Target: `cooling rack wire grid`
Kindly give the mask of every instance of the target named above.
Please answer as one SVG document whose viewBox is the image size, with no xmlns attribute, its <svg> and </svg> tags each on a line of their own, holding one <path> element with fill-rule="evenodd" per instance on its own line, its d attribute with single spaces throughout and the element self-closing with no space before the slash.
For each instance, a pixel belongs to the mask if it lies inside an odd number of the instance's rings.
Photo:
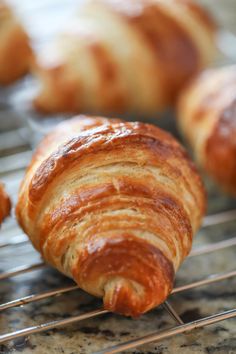
<svg viewBox="0 0 236 354">
<path fill-rule="evenodd" d="M 214 313 L 210 316 L 202 318 L 192 322 L 184 322 L 178 314 L 178 311 L 167 300 L 162 306 L 174 320 L 176 325 L 166 330 L 160 330 L 145 336 L 119 344 L 101 351 L 98 353 L 116 353 L 141 346 L 141 345 L 160 340 L 182 333 L 236 317 L 236 308 L 218 313 Z M 7 155 L 3 153 L 8 149 L 20 150 L 20 146 L 23 142 L 20 137 L 22 132 L 18 129 L 0 134 L 0 157 L 0 175 L 0 179 L 7 183 L 10 178 L 10 186 L 14 200 L 20 180 L 20 176 L 13 178 L 15 171 L 19 172 L 24 170 L 31 155 L 31 148 L 23 151 Z M 87 319 L 103 315 L 108 312 L 102 308 L 95 308 L 94 310 L 77 315 L 72 314 L 66 318 L 56 320 L 46 323 L 40 323 L 34 326 L 25 328 L 8 333 L 0 333 L 0 343 L 37 333 L 64 326 Z M 79 288 L 75 285 L 72 285 L 39 293 L 35 293 L 31 295 L 0 304 L 0 312 L 13 308 L 57 296 L 74 291 Z M 220 274 L 213 274 L 202 279 L 178 286 L 173 289 L 170 299 L 176 294 L 183 292 L 190 291 L 195 288 L 201 287 L 235 277 L 236 273 L 236 269 Z M 215 252 L 216 256 L 220 252 L 227 248 L 236 246 L 236 237 L 231 237 L 224 240 L 193 248 L 189 257 L 197 257 Z M 41 262 L 37 262 L 32 264 L 24 264 L 0 273 L 0 281 L 3 282 L 4 280 L 47 267 L 45 263 Z M 236 220 L 236 210 L 230 210 L 207 216 L 204 218 L 203 228 L 209 228 L 219 224 Z M 0 257 L 4 257 L 3 251 L 8 248 L 12 249 L 12 253 L 17 245 L 23 245 L 29 242 L 27 238 L 24 234 L 14 234 L 5 242 L 0 243 Z M 14 228 L 15 221 L 11 221 L 9 227 Z"/>
</svg>

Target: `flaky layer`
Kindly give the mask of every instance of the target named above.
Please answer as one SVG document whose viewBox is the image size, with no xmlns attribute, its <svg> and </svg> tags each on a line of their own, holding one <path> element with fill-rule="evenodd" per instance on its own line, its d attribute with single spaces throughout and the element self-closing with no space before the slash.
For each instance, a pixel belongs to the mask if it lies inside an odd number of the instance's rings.
<svg viewBox="0 0 236 354">
<path fill-rule="evenodd" d="M 96 296 L 103 297 L 105 307 L 109 310 L 127 315 L 138 316 L 164 301 L 172 289 L 175 272 L 190 250 L 193 236 L 199 226 L 205 207 L 205 196 L 201 181 L 182 147 L 167 133 L 151 125 L 139 123 L 124 123 L 117 120 L 110 121 L 104 118 L 88 118 L 80 116 L 62 124 L 41 143 L 29 167 L 21 186 L 17 208 L 17 218 L 34 245 L 47 262 L 75 280 L 81 288 Z"/>
<path fill-rule="evenodd" d="M 129 112 L 152 113 L 162 109 L 171 104 L 185 82 L 208 63 L 213 57 L 215 53 L 215 46 L 214 42 L 215 26 L 206 12 L 200 7 L 189 0 L 120 0 L 100 0 L 96 1 L 88 1 L 79 10 L 74 20 L 69 23 L 56 44 L 47 48 L 43 54 L 39 57 L 36 72 L 41 82 L 41 90 L 34 102 L 37 109 L 52 113 L 60 111 L 66 112 L 125 113 Z"/>
<path fill-rule="evenodd" d="M 0 227 L 2 222 L 8 215 L 9 217 L 11 207 L 11 203 L 9 198 L 4 189 L 3 185 L 0 182 Z"/>
<path fill-rule="evenodd" d="M 183 132 L 192 146 L 199 162 L 210 175 L 221 185 L 224 190 L 236 195 L 236 66 L 222 68 L 213 70 L 209 70 L 201 74 L 185 91 L 180 99 L 179 106 L 179 122 Z"/>
<path fill-rule="evenodd" d="M 9 8 L 4 1 L 0 0 L 0 85 L 10 84 L 28 72 L 32 55 L 31 49 L 29 43 L 29 39 L 27 35 L 18 20 Z"/>
</svg>

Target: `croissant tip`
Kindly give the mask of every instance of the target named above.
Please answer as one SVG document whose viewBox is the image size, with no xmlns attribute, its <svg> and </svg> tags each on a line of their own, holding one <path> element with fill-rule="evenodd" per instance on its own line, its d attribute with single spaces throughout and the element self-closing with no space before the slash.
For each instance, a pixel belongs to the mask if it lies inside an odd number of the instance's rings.
<svg viewBox="0 0 236 354">
<path fill-rule="evenodd" d="M 142 285 L 136 283 L 126 279 L 122 278 L 116 278 L 109 281 L 106 285 L 104 289 L 104 307 L 108 310 L 112 312 L 118 313 L 122 315 L 129 316 L 133 318 L 138 318 L 142 314 L 148 310 L 146 307 L 144 290 Z"/>
</svg>

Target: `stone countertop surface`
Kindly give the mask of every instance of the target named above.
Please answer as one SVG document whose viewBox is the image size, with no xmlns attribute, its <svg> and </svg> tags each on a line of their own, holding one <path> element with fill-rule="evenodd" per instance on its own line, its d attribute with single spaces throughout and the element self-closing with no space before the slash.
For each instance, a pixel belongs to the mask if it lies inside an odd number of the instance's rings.
<svg viewBox="0 0 236 354">
<path fill-rule="evenodd" d="M 105 348 L 155 332 L 170 328 L 177 325 L 161 306 L 135 320 L 112 314 L 108 314 L 57 329 L 17 339 L 0 345 L 0 353 L 47 354 L 61 353 L 70 354 L 85 354 L 94 353 Z M 100 308 L 102 304 L 100 300 L 86 294 L 80 290 L 76 290 L 67 294 L 33 303 L 1 312 L 0 319 L 0 334 L 43 323 L 65 318 Z M 146 345 L 126 352 L 140 354 L 185 354 L 194 353 L 231 354 L 236 353 L 236 319 L 231 319 L 205 328 L 193 331 L 187 334 L 175 336 L 166 340 Z M 169 296 L 169 302 L 176 310 L 184 322 L 188 322 L 236 307 L 236 278 L 227 280 Z M 74 284 L 56 271 L 48 267 L 33 272 L 8 279 L 0 282 L 0 302 L 3 303 L 32 294 L 40 293 Z M 209 275 L 235 270 L 235 247 L 231 247 L 224 250 L 187 259 L 178 272 L 175 285 L 182 285 L 204 278 Z M 0 273 L 21 265 L 39 262 L 40 258 L 29 243 L 13 247 L 7 247 L 0 250 Z M 236 220 L 202 229 L 195 238 L 194 246 L 204 245 L 231 238 L 236 235 Z M 236 0 L 200 0 L 215 13 L 221 23 L 229 26 L 230 30 L 234 31 Z M 236 201 L 227 197 L 219 192 L 207 179 L 206 181 L 209 197 L 208 213 L 216 213 L 223 210 L 236 209 Z M 9 192 L 15 201 L 18 182 L 23 175 L 23 169 L 18 168 L 8 174 L 2 173 L 0 164 L 0 179 L 4 181 Z M 0 230 L 2 243 L 21 233 L 13 219 L 9 219 Z M 20 152 L 27 151 L 28 145 L 22 142 Z M 173 126 L 174 120 L 172 116 L 166 124 Z M 32 13 L 33 5 L 28 9 L 28 17 Z M 21 7 L 26 4 L 28 0 L 22 0 Z M 51 0 L 51 7 L 56 2 Z M 24 155 L 25 160 L 30 157 Z M 50 2 L 45 0 L 42 4 Z M 64 2 L 60 0 L 57 4 Z"/>
</svg>

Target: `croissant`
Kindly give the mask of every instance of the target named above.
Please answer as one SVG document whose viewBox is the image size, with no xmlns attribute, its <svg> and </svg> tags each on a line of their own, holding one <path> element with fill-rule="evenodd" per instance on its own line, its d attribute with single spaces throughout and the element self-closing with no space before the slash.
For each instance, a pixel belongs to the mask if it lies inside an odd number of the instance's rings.
<svg viewBox="0 0 236 354">
<path fill-rule="evenodd" d="M 224 190 L 236 196 L 236 66 L 230 66 L 216 69 L 208 70 L 199 75 L 193 82 L 182 94 L 179 100 L 178 107 L 179 124 L 182 131 L 193 148 L 196 158 L 201 166 L 207 171 Z"/>
<path fill-rule="evenodd" d="M 97 113 L 101 114 L 116 113 L 129 113 L 150 114 L 164 109 L 172 103 L 183 84 L 207 64 L 215 56 L 215 37 L 216 27 L 213 21 L 204 9 L 190 0 L 98 0 L 86 2 L 77 13 L 75 19 L 69 23 L 63 33 L 55 44 L 44 50 L 38 58 L 34 70 L 40 82 L 41 88 L 33 103 L 38 111 L 50 113 L 62 112 Z"/>
<path fill-rule="evenodd" d="M 88 118 L 78 117 L 73 120 L 65 122 L 43 140 L 33 158 L 20 189 L 16 212 L 19 223 L 31 240 L 34 246 L 48 263 L 76 281 L 80 287 L 91 294 L 103 298 L 105 308 L 111 311 L 136 317 L 164 301 L 172 289 L 175 272 L 190 250 L 193 236 L 199 226 L 205 210 L 205 195 L 201 180 L 185 151 L 171 135 L 150 124 L 111 121 L 103 118 Z"/>
<path fill-rule="evenodd" d="M 10 213 L 11 205 L 11 204 L 10 200 L 8 196 L 4 190 L 4 188 L 2 184 L 0 182 L 0 226 L 2 222 Z"/>
<path fill-rule="evenodd" d="M 22 76 L 28 71 L 32 54 L 30 46 L 28 37 L 15 15 L 10 8 L 6 5 L 4 1 L 0 0 L 0 85 L 4 85 L 9 84 L 13 82 Z"/>
</svg>

